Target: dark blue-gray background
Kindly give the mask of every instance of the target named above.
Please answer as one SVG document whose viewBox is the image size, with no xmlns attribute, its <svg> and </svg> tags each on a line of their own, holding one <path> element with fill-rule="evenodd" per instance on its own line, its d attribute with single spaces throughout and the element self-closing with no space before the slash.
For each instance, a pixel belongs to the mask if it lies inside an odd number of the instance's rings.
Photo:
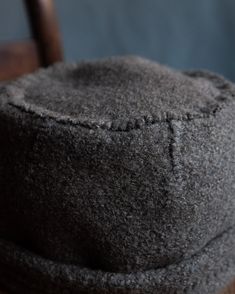
<svg viewBox="0 0 235 294">
<path fill-rule="evenodd" d="M 235 0 L 55 0 L 63 40 L 66 59 L 70 61 L 85 59 L 96 58 L 113 55 L 132 54 L 138 54 L 171 66 L 177 68 L 205 68 L 223 74 L 228 78 L 235 81 Z M 0 41 L 18 39 L 28 37 L 30 34 L 21 0 L 0 0 Z"/>
</svg>

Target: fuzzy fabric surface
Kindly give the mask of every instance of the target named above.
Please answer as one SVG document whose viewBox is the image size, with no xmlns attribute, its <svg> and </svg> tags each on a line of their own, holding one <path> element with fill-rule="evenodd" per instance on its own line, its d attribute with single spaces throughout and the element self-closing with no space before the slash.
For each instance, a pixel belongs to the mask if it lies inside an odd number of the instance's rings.
<svg viewBox="0 0 235 294">
<path fill-rule="evenodd" d="M 148 293 L 169 294 L 173 293 L 214 294 L 232 280 L 235 275 L 235 86 L 218 75 L 204 71 L 179 72 L 140 57 L 111 57 L 113 58 L 75 64 L 58 64 L 23 77 L 0 87 L 0 285 L 13 293 Z"/>
</svg>

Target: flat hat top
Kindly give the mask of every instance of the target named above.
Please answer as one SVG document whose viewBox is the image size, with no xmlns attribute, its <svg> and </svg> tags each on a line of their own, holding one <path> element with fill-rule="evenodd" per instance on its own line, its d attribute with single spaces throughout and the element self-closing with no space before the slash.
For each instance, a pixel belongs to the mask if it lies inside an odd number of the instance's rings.
<svg viewBox="0 0 235 294">
<path fill-rule="evenodd" d="M 67 64 L 59 63 L 47 69 L 42 69 L 33 74 L 24 77 L 10 84 L 11 95 L 19 98 L 17 104 L 23 103 L 29 107 L 33 105 L 41 112 L 46 110 L 57 115 L 77 120 L 82 123 L 91 122 L 98 126 L 104 125 L 110 128 L 113 121 L 118 124 L 130 122 L 137 119 L 152 120 L 160 121 L 170 117 L 182 119 L 182 117 L 201 117 L 213 113 L 220 103 L 218 98 L 221 93 L 214 83 L 215 78 L 210 78 L 210 75 L 204 72 L 186 73 L 178 72 L 156 63 L 139 57 L 131 56 L 127 57 L 114 57 L 92 62 L 84 62 L 77 64 Z"/>
</svg>

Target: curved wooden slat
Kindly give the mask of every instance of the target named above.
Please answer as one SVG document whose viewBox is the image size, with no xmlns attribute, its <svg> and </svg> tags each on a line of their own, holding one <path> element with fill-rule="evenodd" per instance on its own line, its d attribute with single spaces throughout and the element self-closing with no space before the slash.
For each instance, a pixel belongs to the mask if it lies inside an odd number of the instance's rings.
<svg viewBox="0 0 235 294">
<path fill-rule="evenodd" d="M 1 45 L 0 46 L 0 80 L 6 80 L 13 79 L 23 74 L 29 73 L 34 71 L 39 67 L 41 63 L 37 46 L 36 42 L 32 40 L 25 40 L 27 41 L 13 42 Z"/>
</svg>

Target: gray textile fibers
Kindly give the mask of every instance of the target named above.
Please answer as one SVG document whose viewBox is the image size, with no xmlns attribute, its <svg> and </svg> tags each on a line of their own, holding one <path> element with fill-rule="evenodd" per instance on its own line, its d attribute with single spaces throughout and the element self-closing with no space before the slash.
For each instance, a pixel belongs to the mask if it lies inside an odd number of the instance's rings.
<svg viewBox="0 0 235 294">
<path fill-rule="evenodd" d="M 151 293 L 166 294 L 174 293 L 213 294 L 228 283 L 235 275 L 235 86 L 218 75 L 204 71 L 178 72 L 153 62 L 137 57 L 115 57 L 107 59 L 76 64 L 57 64 L 47 69 L 43 69 L 2 86 L 0 93 L 0 284 L 14 293 L 131 293 Z"/>
</svg>

